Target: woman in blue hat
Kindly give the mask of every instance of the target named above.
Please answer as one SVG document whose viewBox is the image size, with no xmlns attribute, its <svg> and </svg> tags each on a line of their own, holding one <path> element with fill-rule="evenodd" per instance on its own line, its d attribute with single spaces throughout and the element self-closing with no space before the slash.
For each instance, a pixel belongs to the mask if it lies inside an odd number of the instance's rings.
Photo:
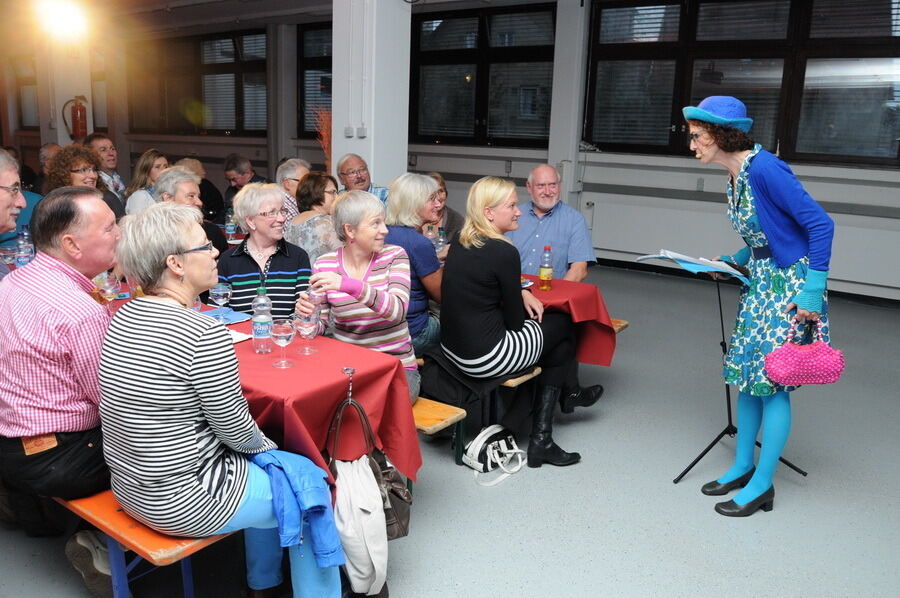
<svg viewBox="0 0 900 598">
<path fill-rule="evenodd" d="M 784 342 L 792 321 L 821 320 L 826 340 L 828 333 L 826 287 L 834 225 L 832 220 L 805 190 L 786 163 L 753 142 L 748 133 L 753 123 L 740 100 L 727 96 L 710 96 L 695 106 L 684 107 L 683 114 L 690 129 L 690 148 L 703 164 L 721 164 L 730 174 L 726 190 L 728 202 L 727 214 L 735 231 L 742 237 L 746 245 L 734 254 L 718 258 L 748 269 L 750 285 L 742 288 L 737 317 L 723 369 L 725 381 L 738 387 L 736 456 L 732 468 L 700 489 L 706 495 L 724 495 L 735 489 L 741 489 L 730 501 L 718 503 L 714 509 L 722 515 L 740 517 L 751 515 L 760 508 L 770 512 L 774 502 L 773 475 L 791 429 L 790 393 L 796 387 L 779 385 L 767 378 L 763 357 Z M 759 461 L 754 468 L 755 443 L 761 426 L 762 434 Z"/>
</svg>

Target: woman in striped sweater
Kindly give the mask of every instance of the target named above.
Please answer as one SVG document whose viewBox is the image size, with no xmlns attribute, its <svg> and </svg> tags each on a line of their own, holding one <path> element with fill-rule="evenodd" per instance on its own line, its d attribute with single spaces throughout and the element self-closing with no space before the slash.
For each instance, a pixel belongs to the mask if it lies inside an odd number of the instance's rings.
<svg viewBox="0 0 900 598">
<path fill-rule="evenodd" d="M 532 432 L 527 453 L 529 467 L 539 467 L 544 463 L 561 466 L 577 463 L 581 455 L 564 451 L 552 440 L 552 424 L 555 406 L 575 364 L 575 339 L 571 317 L 561 312 L 544 312 L 541 302 L 520 285 L 520 253 L 503 234 L 518 227 L 519 210 L 515 186 L 511 181 L 494 177 L 484 177 L 473 185 L 468 195 L 466 220 L 457 243 L 451 245 L 442 278 L 441 345 L 445 355 L 465 373 L 475 378 L 492 378 L 506 375 L 537 365 L 542 367 L 534 408 Z"/>
<path fill-rule="evenodd" d="M 420 380 L 406 319 L 410 298 L 410 269 L 408 256 L 401 247 L 385 244 L 384 240 L 388 232 L 385 222 L 385 211 L 382 202 L 368 192 L 357 190 L 344 194 L 336 203 L 333 215 L 335 230 L 343 245 L 335 251 L 323 255 L 316 261 L 310 283 L 313 289 L 326 292 L 326 302 L 319 331 L 324 330 L 324 322 L 330 316 L 334 324 L 334 338 L 393 355 L 400 359 L 406 371 L 411 402 L 417 400 Z M 300 313 L 311 313 L 314 307 L 303 293 L 297 307 Z"/>
</svg>

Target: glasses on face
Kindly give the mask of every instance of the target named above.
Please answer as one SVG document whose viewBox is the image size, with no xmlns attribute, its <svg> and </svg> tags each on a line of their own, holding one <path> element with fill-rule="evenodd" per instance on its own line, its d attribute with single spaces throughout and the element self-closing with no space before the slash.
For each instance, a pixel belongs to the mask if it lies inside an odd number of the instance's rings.
<svg viewBox="0 0 900 598">
<path fill-rule="evenodd" d="M 703 134 L 704 132 L 702 131 L 700 132 L 694 132 L 689 134 L 689 138 L 690 142 L 694 142 L 698 140 Z"/>
<path fill-rule="evenodd" d="M 442 199 L 439 191 L 434 193 L 428 197 L 428 202 L 433 203 L 441 203 Z"/>
<path fill-rule="evenodd" d="M 203 245 L 182 251 L 179 253 L 183 255 L 188 253 L 210 251 L 213 249 L 213 243 L 210 241 Z"/>
<path fill-rule="evenodd" d="M 368 172 L 368 167 L 362 167 L 354 170 L 346 171 L 341 173 L 342 176 L 353 177 L 364 174 Z"/>
<path fill-rule="evenodd" d="M 6 186 L 0 185 L 0 189 L 2 189 L 10 193 L 11 195 L 16 196 L 22 192 L 21 182 L 17 182 L 10 186 Z"/>
<path fill-rule="evenodd" d="M 280 209 L 274 209 L 267 212 L 259 212 L 258 215 L 267 219 L 275 219 L 279 216 L 287 217 L 288 213 L 289 213 L 287 209 L 284 208 Z"/>
<path fill-rule="evenodd" d="M 70 169 L 70 173 L 83 175 L 90 174 L 95 174 L 99 171 L 93 167 L 83 167 L 78 169 Z"/>
<path fill-rule="evenodd" d="M 300 179 L 292 177 L 285 177 L 284 181 L 285 180 L 288 180 L 298 182 L 299 184 L 300 180 Z"/>
</svg>

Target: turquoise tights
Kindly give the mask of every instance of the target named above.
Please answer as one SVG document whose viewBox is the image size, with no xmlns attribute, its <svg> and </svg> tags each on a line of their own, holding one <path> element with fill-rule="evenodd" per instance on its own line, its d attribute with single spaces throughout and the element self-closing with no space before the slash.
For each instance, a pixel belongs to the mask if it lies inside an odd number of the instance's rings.
<svg viewBox="0 0 900 598">
<path fill-rule="evenodd" d="M 749 482 L 733 499 L 736 504 L 743 505 L 753 500 L 771 487 L 773 478 L 777 465 L 790 433 L 791 421 L 790 398 L 788 392 L 778 392 L 770 396 L 760 397 L 742 392 L 738 395 L 737 410 L 737 428 L 736 451 L 734 465 L 717 482 L 727 483 L 743 475 L 753 467 L 756 441 L 761 425 L 763 429 L 758 463 L 754 474 Z"/>
</svg>

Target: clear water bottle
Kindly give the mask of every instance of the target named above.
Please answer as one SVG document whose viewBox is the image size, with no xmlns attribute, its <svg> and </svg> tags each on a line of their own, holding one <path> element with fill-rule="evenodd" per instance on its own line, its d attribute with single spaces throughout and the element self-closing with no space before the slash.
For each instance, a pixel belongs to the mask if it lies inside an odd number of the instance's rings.
<svg viewBox="0 0 900 598">
<path fill-rule="evenodd" d="M 443 250 L 447 245 L 447 239 L 445 231 L 443 227 L 438 227 L 438 233 L 437 238 L 433 241 L 436 251 L 439 252 Z"/>
<path fill-rule="evenodd" d="M 546 291 L 551 290 L 552 285 L 553 271 L 551 246 L 547 245 L 544 248 L 541 258 L 539 269 L 539 290 Z"/>
<path fill-rule="evenodd" d="M 225 219 L 225 226 L 226 240 L 231 244 L 236 238 L 236 223 L 233 210 L 232 208 L 228 208 L 226 212 Z"/>
<path fill-rule="evenodd" d="M 252 340 L 255 353 L 262 354 L 271 353 L 272 347 L 271 333 L 273 320 L 271 313 L 272 309 L 272 300 L 267 296 L 265 287 L 261 287 L 257 289 L 257 295 L 251 303 L 252 313 Z"/>
<path fill-rule="evenodd" d="M 434 244 L 436 243 L 437 238 L 438 234 L 433 225 L 428 225 L 423 233 L 426 238 Z"/>
<path fill-rule="evenodd" d="M 30 233 L 27 225 L 23 225 L 17 236 L 17 242 L 15 263 L 18 269 L 28 264 L 34 257 L 35 252 Z"/>
</svg>

